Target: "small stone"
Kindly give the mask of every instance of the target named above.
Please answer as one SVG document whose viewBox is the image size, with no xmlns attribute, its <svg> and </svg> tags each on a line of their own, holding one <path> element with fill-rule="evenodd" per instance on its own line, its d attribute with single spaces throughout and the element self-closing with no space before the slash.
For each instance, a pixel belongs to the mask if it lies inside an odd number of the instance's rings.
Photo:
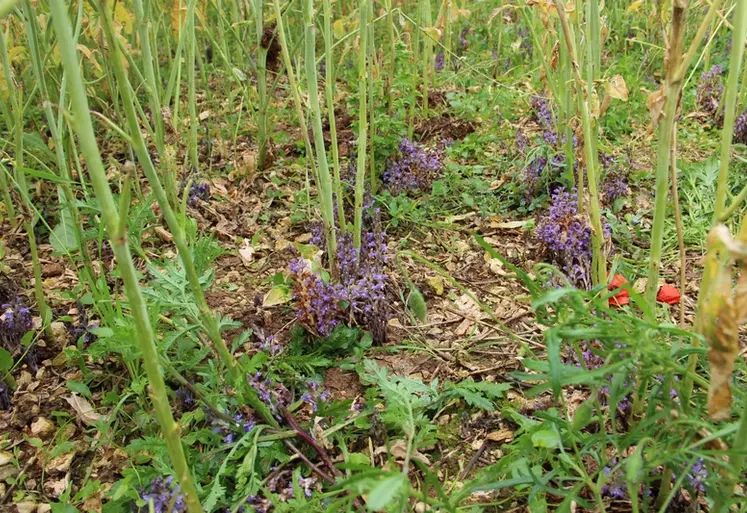
<svg viewBox="0 0 747 513">
<path fill-rule="evenodd" d="M 49 420 L 44 417 L 39 417 L 36 421 L 31 424 L 31 431 L 32 435 L 40 437 L 45 438 L 54 432 L 55 426 L 53 422 Z"/>
<path fill-rule="evenodd" d="M 50 461 L 43 467 L 46 472 L 55 472 L 62 473 L 67 472 L 70 468 L 72 462 L 76 454 L 75 449 L 70 452 L 66 453 L 54 458 Z"/>
<path fill-rule="evenodd" d="M 69 336 L 69 332 L 66 327 L 64 323 L 56 321 L 51 323 L 50 327 L 53 341 L 62 346 L 67 345 Z"/>
<path fill-rule="evenodd" d="M 57 498 L 61 496 L 64 491 L 68 488 L 69 484 L 69 479 L 66 475 L 62 479 L 56 480 L 49 480 L 45 481 L 44 486 L 45 491 L 52 497 Z"/>
<path fill-rule="evenodd" d="M 35 513 L 37 510 L 37 504 L 32 502 L 23 502 L 15 504 L 17 513 Z"/>
<path fill-rule="evenodd" d="M 45 504 L 39 504 L 37 508 L 37 513 L 49 513 L 51 510 L 51 505 L 49 504 L 43 503 Z"/>
</svg>

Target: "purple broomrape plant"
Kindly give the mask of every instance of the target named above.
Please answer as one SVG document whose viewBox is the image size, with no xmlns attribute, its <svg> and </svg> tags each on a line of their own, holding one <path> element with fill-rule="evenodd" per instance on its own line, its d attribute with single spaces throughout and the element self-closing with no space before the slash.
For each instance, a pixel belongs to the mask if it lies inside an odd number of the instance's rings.
<svg viewBox="0 0 747 513">
<path fill-rule="evenodd" d="M 151 505 L 153 513 L 182 513 L 187 511 L 186 504 L 178 484 L 175 484 L 173 477 L 170 476 L 166 478 L 159 477 L 153 478 L 150 482 L 144 489 L 140 490 L 140 498 L 145 501 L 145 505 L 141 507 L 134 507 L 135 513 L 149 513 L 151 510 Z"/>
<path fill-rule="evenodd" d="M 423 193 L 429 191 L 434 180 L 441 174 L 443 167 L 444 151 L 440 149 L 431 150 L 404 137 L 399 144 L 399 155 L 389 160 L 383 175 L 383 182 L 387 189 L 395 196 L 404 193 Z"/>
</svg>

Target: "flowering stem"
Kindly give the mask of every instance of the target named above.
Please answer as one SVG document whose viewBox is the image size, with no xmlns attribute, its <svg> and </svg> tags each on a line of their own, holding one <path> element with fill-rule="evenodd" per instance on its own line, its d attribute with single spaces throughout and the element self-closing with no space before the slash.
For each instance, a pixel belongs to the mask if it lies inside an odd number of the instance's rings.
<svg viewBox="0 0 747 513">
<path fill-rule="evenodd" d="M 255 0 L 252 4 L 254 8 L 256 37 L 257 39 L 257 61 L 256 65 L 257 73 L 258 111 L 257 126 L 259 150 L 257 165 L 259 170 L 265 169 L 267 162 L 267 157 L 269 149 L 269 143 L 267 120 L 267 112 L 269 103 L 267 92 L 267 68 L 266 64 L 268 49 L 263 45 L 264 33 L 263 0 Z M 272 43 L 267 40 L 267 47 Z"/>
<path fill-rule="evenodd" d="M 172 415 L 158 358 L 158 352 L 144 299 L 139 285 L 137 272 L 130 253 L 126 233 L 121 231 L 118 212 L 110 188 L 93 129 L 86 93 L 79 68 L 80 63 L 74 43 L 64 0 L 50 0 L 51 16 L 57 35 L 62 63 L 70 84 L 71 104 L 74 116 L 74 126 L 102 214 L 130 304 L 130 311 L 135 325 L 138 343 L 143 354 L 143 362 L 149 382 L 152 401 L 176 474 L 177 479 L 185 496 L 188 513 L 201 513 L 201 507 L 180 438 L 179 427 Z M 110 50 L 117 49 L 116 45 L 110 45 Z"/>
<path fill-rule="evenodd" d="M 355 186 L 354 228 L 353 233 L 355 249 L 361 247 L 363 202 L 368 136 L 367 131 L 368 127 L 367 110 L 367 56 L 369 10 L 369 0 L 360 0 L 359 40 L 358 79 L 359 111 L 359 127 L 357 151 L 357 164 Z"/>
<path fill-rule="evenodd" d="M 594 285 L 605 283 L 607 278 L 606 273 L 606 263 L 602 253 L 603 229 L 601 222 L 601 216 L 599 200 L 597 172 L 598 160 L 595 149 L 596 131 L 592 123 L 588 105 L 585 99 L 584 83 L 580 74 L 574 38 L 570 28 L 563 3 L 559 0 L 554 0 L 560 19 L 565 41 L 569 54 L 576 84 L 578 102 L 582 120 L 583 131 L 589 193 L 590 193 L 590 218 L 592 230 L 592 280 Z M 583 202 L 579 201 L 579 211 L 582 207 Z M 581 181 L 579 172 L 579 186 Z"/>
</svg>

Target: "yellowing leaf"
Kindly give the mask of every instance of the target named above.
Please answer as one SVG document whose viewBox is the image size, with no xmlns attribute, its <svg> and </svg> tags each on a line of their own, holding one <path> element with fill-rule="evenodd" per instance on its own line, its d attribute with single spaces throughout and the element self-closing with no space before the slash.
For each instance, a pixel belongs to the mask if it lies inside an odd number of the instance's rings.
<svg viewBox="0 0 747 513">
<path fill-rule="evenodd" d="M 100 73 L 103 71 L 102 68 L 95 58 L 92 51 L 89 48 L 82 44 L 78 44 L 77 47 L 78 51 L 82 53 Z"/>
<path fill-rule="evenodd" d="M 629 95 L 627 87 L 623 77 L 619 74 L 614 76 L 609 80 L 605 86 L 606 90 L 610 97 L 624 101 L 627 101 Z"/>
<path fill-rule="evenodd" d="M 332 27 L 335 39 L 340 39 L 345 35 L 343 21 L 341 20 L 337 20 L 333 23 Z"/>
<path fill-rule="evenodd" d="M 443 294 L 444 290 L 444 285 L 442 277 L 438 275 L 430 277 L 426 280 L 431 287 L 435 292 L 439 296 Z"/>
<path fill-rule="evenodd" d="M 632 13 L 636 11 L 642 6 L 643 2 L 643 0 L 636 0 L 630 4 L 627 9 L 627 13 Z"/>
<path fill-rule="evenodd" d="M 434 27 L 427 27 L 429 28 L 424 28 L 423 31 L 426 35 L 436 40 L 440 40 L 441 35 L 441 31 L 438 28 Z"/>
<path fill-rule="evenodd" d="M 126 8 L 123 2 L 117 2 L 114 12 L 114 21 L 122 26 L 126 34 L 131 34 L 133 30 L 134 18 L 134 14 L 129 12 Z"/>
<path fill-rule="evenodd" d="M 263 300 L 263 307 L 269 307 L 278 305 L 283 304 L 288 302 L 292 299 L 292 295 L 289 288 L 283 285 L 279 285 L 272 288 L 265 296 Z"/>
</svg>

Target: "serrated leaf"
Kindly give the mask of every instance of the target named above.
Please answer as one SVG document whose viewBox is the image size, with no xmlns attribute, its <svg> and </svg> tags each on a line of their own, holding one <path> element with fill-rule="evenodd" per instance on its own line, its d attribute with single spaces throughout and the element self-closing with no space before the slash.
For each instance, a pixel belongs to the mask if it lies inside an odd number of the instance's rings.
<svg viewBox="0 0 747 513">
<path fill-rule="evenodd" d="M 263 307 L 269 307 L 274 306 L 286 303 L 292 299 L 292 295 L 289 287 L 284 285 L 280 285 L 272 288 L 265 296 L 263 300 Z"/>
<path fill-rule="evenodd" d="M 398 473 L 379 482 L 372 490 L 369 494 L 367 500 L 367 507 L 370 512 L 382 510 L 389 504 L 397 494 L 404 483 L 404 475 Z"/>
<path fill-rule="evenodd" d="M 459 388 L 454 391 L 467 402 L 470 406 L 474 406 L 481 409 L 488 411 L 492 411 L 495 409 L 493 404 L 487 399 L 481 395 L 477 393 L 468 390 L 464 388 Z"/>
<path fill-rule="evenodd" d="M 410 293 L 408 297 L 407 304 L 408 307 L 421 322 L 425 322 L 427 315 L 427 306 L 424 298 L 422 294 L 412 283 L 410 286 Z"/>
</svg>

